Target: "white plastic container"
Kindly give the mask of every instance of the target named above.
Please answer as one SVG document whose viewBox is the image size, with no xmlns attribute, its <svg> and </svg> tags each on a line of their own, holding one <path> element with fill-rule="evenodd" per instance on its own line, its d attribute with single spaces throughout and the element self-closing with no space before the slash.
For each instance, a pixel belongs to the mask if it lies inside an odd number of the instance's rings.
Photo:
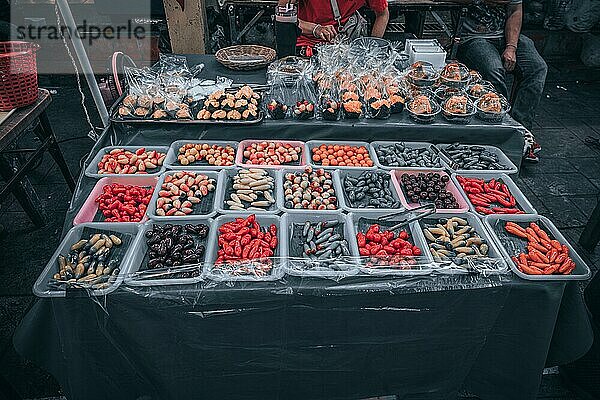
<svg viewBox="0 0 600 400">
<path fill-rule="evenodd" d="M 356 238 L 358 232 L 366 233 L 366 228 L 360 229 L 359 222 L 362 217 L 371 220 L 377 220 L 378 217 L 388 214 L 387 212 L 375 211 L 361 211 L 348 214 L 348 218 L 351 220 L 352 231 L 351 250 L 353 254 L 359 261 L 359 269 L 361 274 L 378 276 L 391 275 L 403 276 L 424 275 L 430 274 L 433 271 L 432 258 L 417 222 L 410 223 L 400 228 L 409 234 L 409 241 L 421 249 L 422 255 L 417 258 L 417 264 L 408 269 L 392 268 L 386 266 L 382 266 L 378 268 L 369 268 L 364 265 L 365 260 L 360 255 Z M 397 222 L 389 220 L 375 222 L 380 224 L 382 229 L 395 225 Z M 396 234 L 400 231 L 396 230 Z"/>
<path fill-rule="evenodd" d="M 339 213 L 342 208 L 340 197 L 340 193 L 338 191 L 338 187 L 335 182 L 335 171 L 329 171 L 332 176 L 333 186 L 337 200 L 337 207 L 333 210 L 311 210 L 303 208 L 286 208 L 285 205 L 284 184 L 283 186 L 284 178 L 286 173 L 295 173 L 303 171 L 288 169 L 283 169 L 278 172 L 276 184 L 277 191 L 276 200 L 277 205 L 280 211 L 292 214 L 305 214 L 315 212 L 331 214 Z"/>
<path fill-rule="evenodd" d="M 356 141 L 311 140 L 305 143 L 307 162 L 315 168 L 334 169 L 344 170 L 347 169 L 376 169 L 375 161 L 376 157 L 374 151 L 368 142 Z M 324 166 L 312 160 L 312 149 L 323 144 L 327 145 L 354 146 L 356 147 L 363 146 L 367 149 L 370 158 L 373 162 L 373 167 L 357 166 Z"/>
<path fill-rule="evenodd" d="M 491 235 L 480 219 L 474 213 L 466 212 L 461 214 L 441 213 L 431 215 L 419 221 L 420 228 L 423 229 L 428 226 L 431 221 L 443 218 L 447 218 L 458 217 L 467 220 L 468 224 L 474 228 L 476 233 L 488 243 L 488 257 L 481 262 L 473 261 L 474 264 L 477 264 L 475 268 L 478 272 L 486 274 L 505 274 L 508 270 L 507 263 L 497 244 L 495 236 Z M 442 262 L 434 259 L 438 271 L 443 271 L 448 274 L 459 273 L 468 273 L 469 271 L 464 264 L 459 266 L 450 261 Z M 429 243 L 423 234 L 426 245 L 426 251 L 431 254 L 429 247 Z M 493 268 L 486 264 L 487 259 L 493 264 Z"/>
<path fill-rule="evenodd" d="M 237 213 L 220 216 L 214 220 L 213 228 L 209 235 L 209 240 L 207 248 L 207 263 L 205 264 L 204 275 L 207 278 L 216 281 L 274 281 L 280 279 L 284 274 L 284 266 L 287 255 L 287 230 L 281 227 L 287 225 L 285 218 L 274 215 L 262 214 L 256 214 L 256 220 L 261 227 L 267 227 L 274 223 L 277 228 L 278 243 L 274 253 L 273 267 L 270 274 L 263 277 L 259 277 L 251 275 L 243 275 L 235 276 L 214 271 L 214 265 L 217 258 L 219 227 L 225 223 L 233 221 L 237 218 L 245 218 L 253 213 Z"/>
<path fill-rule="evenodd" d="M 208 211 L 202 212 L 198 212 L 194 209 L 194 213 L 184 216 L 160 216 L 156 215 L 156 206 L 157 200 L 166 176 L 175 174 L 184 170 L 170 170 L 161 175 L 154 191 L 153 196 L 148 207 L 147 214 L 151 220 L 170 220 L 176 218 L 191 218 L 199 216 L 210 217 L 214 216 L 216 212 L 215 200 L 217 196 L 216 192 L 220 190 L 219 173 L 216 171 L 201 171 L 197 170 L 191 171 L 186 171 L 198 174 L 202 174 L 215 180 L 215 190 L 202 198 L 200 204 Z"/>
<path fill-rule="evenodd" d="M 426 170 L 442 171 L 445 169 L 445 165 L 444 161 L 440 155 L 439 159 L 440 165 L 439 167 L 427 167 L 413 166 L 397 167 L 384 165 L 380 159 L 377 153 L 377 149 L 381 146 L 386 146 L 393 145 L 397 143 L 404 143 L 406 148 L 415 149 L 420 149 L 425 148 L 429 149 L 429 153 L 437 154 L 437 152 L 433 149 L 434 145 L 430 143 L 426 142 L 411 142 L 389 141 L 375 141 L 370 143 L 376 158 L 375 162 L 378 168 L 383 169 L 390 170 L 394 169 L 401 170 L 417 170 L 421 169 Z"/>
<path fill-rule="evenodd" d="M 278 186 L 279 184 L 279 171 L 272 169 L 264 169 L 270 177 L 274 178 L 274 186 L 272 190 L 272 194 L 276 201 L 267 209 L 263 211 L 253 210 L 244 211 L 236 210 L 230 210 L 225 202 L 229 199 L 229 194 L 233 192 L 232 185 L 232 178 L 239 173 L 240 168 L 236 168 L 234 169 L 225 169 L 220 172 L 217 191 L 217 195 L 215 199 L 215 205 L 219 214 L 233 214 L 243 212 L 261 214 L 275 214 L 279 213 L 278 201 L 280 193 Z"/>
<path fill-rule="evenodd" d="M 231 169 L 236 167 L 235 162 L 235 155 L 236 155 L 239 142 L 235 141 L 196 140 L 179 140 L 172 143 L 168 151 L 164 164 L 166 169 L 188 170 L 192 171 L 197 170 L 212 170 Z M 204 161 L 200 162 L 197 162 L 184 166 L 179 163 L 177 157 L 179 154 L 179 149 L 186 144 L 203 144 L 225 146 L 230 145 L 234 150 L 234 159 L 231 166 L 219 166 L 211 165 Z"/>
<path fill-rule="evenodd" d="M 85 175 L 92 178 L 115 177 L 142 176 L 157 176 L 163 173 L 165 169 L 165 163 L 154 171 L 149 172 L 145 174 L 98 174 L 98 164 L 104 155 L 115 149 L 123 149 L 135 153 L 139 148 L 145 148 L 147 152 L 155 150 L 161 153 L 167 154 L 169 149 L 167 146 L 109 146 L 101 149 L 87 167 L 85 171 Z"/>
<path fill-rule="evenodd" d="M 343 181 L 346 176 L 356 177 L 360 176 L 363 172 L 368 171 L 375 172 L 371 170 L 337 170 L 333 172 L 334 178 L 334 184 L 337 197 L 342 209 L 348 212 L 354 212 L 369 211 L 371 210 L 390 213 L 403 209 L 403 206 L 395 184 L 394 184 L 392 176 L 389 177 L 389 189 L 393 197 L 398 203 L 398 207 L 394 208 L 377 208 L 373 207 L 365 208 L 352 207 L 350 203 L 347 199 L 347 195 L 344 189 Z M 380 171 L 383 173 L 387 173 L 390 171 Z"/>
<path fill-rule="evenodd" d="M 516 275 L 526 280 L 541 281 L 587 280 L 591 277 L 591 273 L 590 269 L 580 256 L 566 239 L 549 219 L 540 215 L 490 215 L 485 218 L 484 221 L 489 231 L 493 235 L 500 245 L 500 250 L 507 261 L 510 268 Z M 506 221 L 510 221 L 520 224 L 527 224 L 531 222 L 535 222 L 553 239 L 555 239 L 569 248 L 569 255 L 576 265 L 575 269 L 568 275 L 531 275 L 521 272 L 511 258 L 513 256 L 517 256 L 522 250 L 526 248 L 527 241 L 505 232 L 504 225 Z"/>
<path fill-rule="evenodd" d="M 142 225 L 135 241 L 135 248 L 132 254 L 131 264 L 129 272 L 124 281 L 127 286 L 153 286 L 176 285 L 194 284 L 202 281 L 203 265 L 206 264 L 208 253 L 208 243 L 212 229 L 214 229 L 212 218 L 198 217 L 183 219 L 173 219 L 166 221 L 149 221 Z M 205 245 L 205 253 L 202 262 L 197 264 L 191 264 L 190 266 L 197 265 L 200 273 L 196 277 L 188 278 L 176 278 L 148 279 L 142 280 L 134 279 L 133 274 L 139 271 L 143 263 L 146 259 L 146 254 L 148 251 L 145 234 L 147 231 L 151 230 L 154 225 L 160 225 L 171 224 L 175 225 L 196 224 L 206 224 L 209 228 L 209 232 L 207 237 L 202 240 L 196 240 L 196 242 Z M 152 271 L 152 269 L 147 269 L 147 271 Z"/>
<path fill-rule="evenodd" d="M 477 212 L 474 205 L 470 201 L 468 196 L 458 181 L 457 176 L 461 176 L 467 178 L 475 178 L 484 179 L 486 182 L 492 179 L 496 179 L 507 186 L 510 192 L 515 199 L 518 207 L 520 209 L 527 214 L 537 214 L 537 212 L 529 201 L 510 177 L 503 173 L 494 173 L 491 172 L 487 173 L 470 173 L 452 174 L 451 178 L 454 183 L 468 204 L 471 211 L 482 218 L 486 216 Z M 502 207 L 500 204 L 498 207 Z"/>
<path fill-rule="evenodd" d="M 491 172 L 500 173 L 504 173 L 508 175 L 513 175 L 518 173 L 518 168 L 514 164 L 498 147 L 487 145 L 480 145 L 478 144 L 474 146 L 479 146 L 483 147 L 488 151 L 497 155 L 499 162 L 508 168 L 496 170 L 467 170 L 459 168 L 453 169 L 452 165 L 454 161 L 448 157 L 441 151 L 440 156 L 448 166 L 451 171 L 460 175 L 472 173 L 473 174 L 489 173 Z M 445 149 L 452 144 L 437 144 L 438 148 Z M 473 146 L 471 143 L 467 146 Z"/>
<path fill-rule="evenodd" d="M 118 233 L 131 235 L 128 240 L 124 240 L 123 236 L 120 236 L 124 243 L 120 246 L 126 246 L 120 260 L 118 267 L 120 271 L 114 283 L 109 288 L 88 291 L 88 294 L 92 296 L 104 296 L 116 290 L 129 272 L 135 248 L 134 246 L 140 226 L 139 224 L 125 223 L 83 223 L 70 229 L 36 281 L 33 287 L 34 294 L 39 297 L 67 297 L 67 291 L 49 288 L 48 285 L 53 276 L 58 270 L 57 260 L 60 254 L 67 255 L 70 251 L 70 247 L 82 238 L 86 227 L 91 233 L 98 232 Z M 84 237 L 89 238 L 88 233 Z"/>
<path fill-rule="evenodd" d="M 354 239 L 352 228 L 352 223 L 348 216 L 340 213 L 333 215 L 326 213 L 315 212 L 308 214 L 285 214 L 285 219 L 286 223 L 282 226 L 286 231 L 288 254 L 288 259 L 286 260 L 285 269 L 286 273 L 293 276 L 324 278 L 337 280 L 346 277 L 355 275 L 359 272 L 356 258 L 352 256 L 352 245 L 351 243 Z M 348 243 L 348 247 L 351 252 L 350 256 L 343 259 L 342 264 L 349 269 L 342 271 L 331 270 L 325 271 L 321 270 L 315 271 L 302 269 L 302 265 L 306 262 L 299 256 L 292 257 L 291 245 L 295 239 L 293 235 L 294 224 L 303 224 L 308 221 L 312 223 L 326 221 L 329 220 L 336 220 L 343 224 L 343 234 L 344 238 Z"/>
</svg>

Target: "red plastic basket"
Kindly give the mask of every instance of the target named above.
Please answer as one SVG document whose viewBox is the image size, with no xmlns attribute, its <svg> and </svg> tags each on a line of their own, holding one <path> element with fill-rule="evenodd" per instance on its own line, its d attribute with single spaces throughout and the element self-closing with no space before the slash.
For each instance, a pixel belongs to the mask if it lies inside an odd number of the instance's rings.
<svg viewBox="0 0 600 400">
<path fill-rule="evenodd" d="M 16 41 L 9 41 L 7 42 L 0 42 L 0 111 L 8 111 L 12 109 L 29 105 L 36 101 L 38 96 L 38 84 L 36 58 L 36 52 L 39 48 L 39 45 L 32 43 Z"/>
</svg>

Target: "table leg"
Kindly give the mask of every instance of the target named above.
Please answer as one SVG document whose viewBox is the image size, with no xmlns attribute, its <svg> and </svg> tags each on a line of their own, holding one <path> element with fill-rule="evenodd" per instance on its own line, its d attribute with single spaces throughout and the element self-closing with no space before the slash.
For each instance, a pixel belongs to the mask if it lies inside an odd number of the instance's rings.
<svg viewBox="0 0 600 400">
<path fill-rule="evenodd" d="M 18 201 L 33 223 L 37 226 L 43 226 L 46 222 L 41 203 L 31 184 L 26 176 L 23 176 L 11 186 L 10 190 Z M 14 166 L 8 161 L 4 157 L 0 156 L 0 174 L 7 183 L 20 169 L 25 167 Z M 16 159 L 13 163 L 17 163 Z M 3 190 L 1 194 L 5 194 Z"/>
<path fill-rule="evenodd" d="M 600 241 L 600 200 L 598 202 L 590 217 L 590 218 L 579 240 L 579 244 L 585 249 L 591 252 L 597 245 Z"/>
<path fill-rule="evenodd" d="M 71 192 L 73 193 L 75 189 L 76 183 L 69 169 L 58 144 L 49 120 L 45 111 L 39 116 L 40 124 L 39 129 L 34 130 L 35 134 L 43 141 L 47 138 L 51 138 L 50 142 L 48 146 L 48 150 L 52 157 L 59 167 L 64 178 Z"/>
</svg>

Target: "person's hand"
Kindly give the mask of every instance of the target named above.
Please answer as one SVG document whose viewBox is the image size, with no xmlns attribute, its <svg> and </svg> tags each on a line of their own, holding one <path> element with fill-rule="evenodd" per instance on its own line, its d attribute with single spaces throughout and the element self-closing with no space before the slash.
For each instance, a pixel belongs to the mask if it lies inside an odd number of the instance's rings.
<svg viewBox="0 0 600 400">
<path fill-rule="evenodd" d="M 327 25 L 325 26 L 319 26 L 315 31 L 316 37 L 321 39 L 327 42 L 331 42 L 337 35 L 337 33 L 333 25 Z"/>
<path fill-rule="evenodd" d="M 503 65 L 504 63 L 504 67 L 508 72 L 513 71 L 516 65 L 516 49 L 512 46 L 507 46 L 504 51 L 502 55 Z"/>
<path fill-rule="evenodd" d="M 510 0 L 483 0 L 483 3 L 490 6 L 505 6 L 509 4 L 510 2 Z"/>
</svg>

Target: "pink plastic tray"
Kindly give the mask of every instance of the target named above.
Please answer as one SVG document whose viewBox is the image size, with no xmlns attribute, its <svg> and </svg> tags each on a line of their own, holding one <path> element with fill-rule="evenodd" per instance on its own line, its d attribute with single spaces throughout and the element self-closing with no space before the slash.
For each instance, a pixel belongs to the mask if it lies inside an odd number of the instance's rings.
<svg viewBox="0 0 600 400">
<path fill-rule="evenodd" d="M 114 183 L 155 188 L 158 181 L 159 176 L 149 176 L 134 175 L 126 177 L 106 177 L 99 180 L 94 187 L 73 221 L 73 226 L 87 222 L 105 222 L 103 221 L 93 221 L 98 211 L 98 204 L 94 201 L 102 192 L 104 186 L 113 184 Z M 145 215 L 141 222 L 145 222 L 149 218 Z"/>
<path fill-rule="evenodd" d="M 236 164 L 244 168 L 259 168 L 282 169 L 284 168 L 289 169 L 303 169 L 307 164 L 307 157 L 305 149 L 305 143 L 301 141 L 285 140 L 252 139 L 240 141 L 238 146 L 235 161 Z M 248 164 L 244 163 L 243 151 L 246 147 L 254 143 L 265 142 L 273 142 L 277 144 L 289 144 L 295 147 L 300 147 L 302 150 L 300 160 L 291 164 L 275 165 L 262 165 Z"/>
<path fill-rule="evenodd" d="M 401 187 L 400 180 L 400 176 L 406 173 L 410 175 L 417 175 L 420 173 L 427 173 L 431 172 L 450 177 L 448 174 L 442 171 L 430 170 L 392 170 L 390 172 L 392 176 L 392 182 L 399 196 L 402 205 L 407 209 L 412 209 L 418 207 L 420 203 L 409 203 Z M 436 212 L 443 213 L 462 213 L 469 210 L 469 206 L 457 187 L 455 185 L 451 179 L 447 183 L 446 188 L 450 193 L 454 195 L 460 208 L 452 209 L 436 209 Z"/>
</svg>

